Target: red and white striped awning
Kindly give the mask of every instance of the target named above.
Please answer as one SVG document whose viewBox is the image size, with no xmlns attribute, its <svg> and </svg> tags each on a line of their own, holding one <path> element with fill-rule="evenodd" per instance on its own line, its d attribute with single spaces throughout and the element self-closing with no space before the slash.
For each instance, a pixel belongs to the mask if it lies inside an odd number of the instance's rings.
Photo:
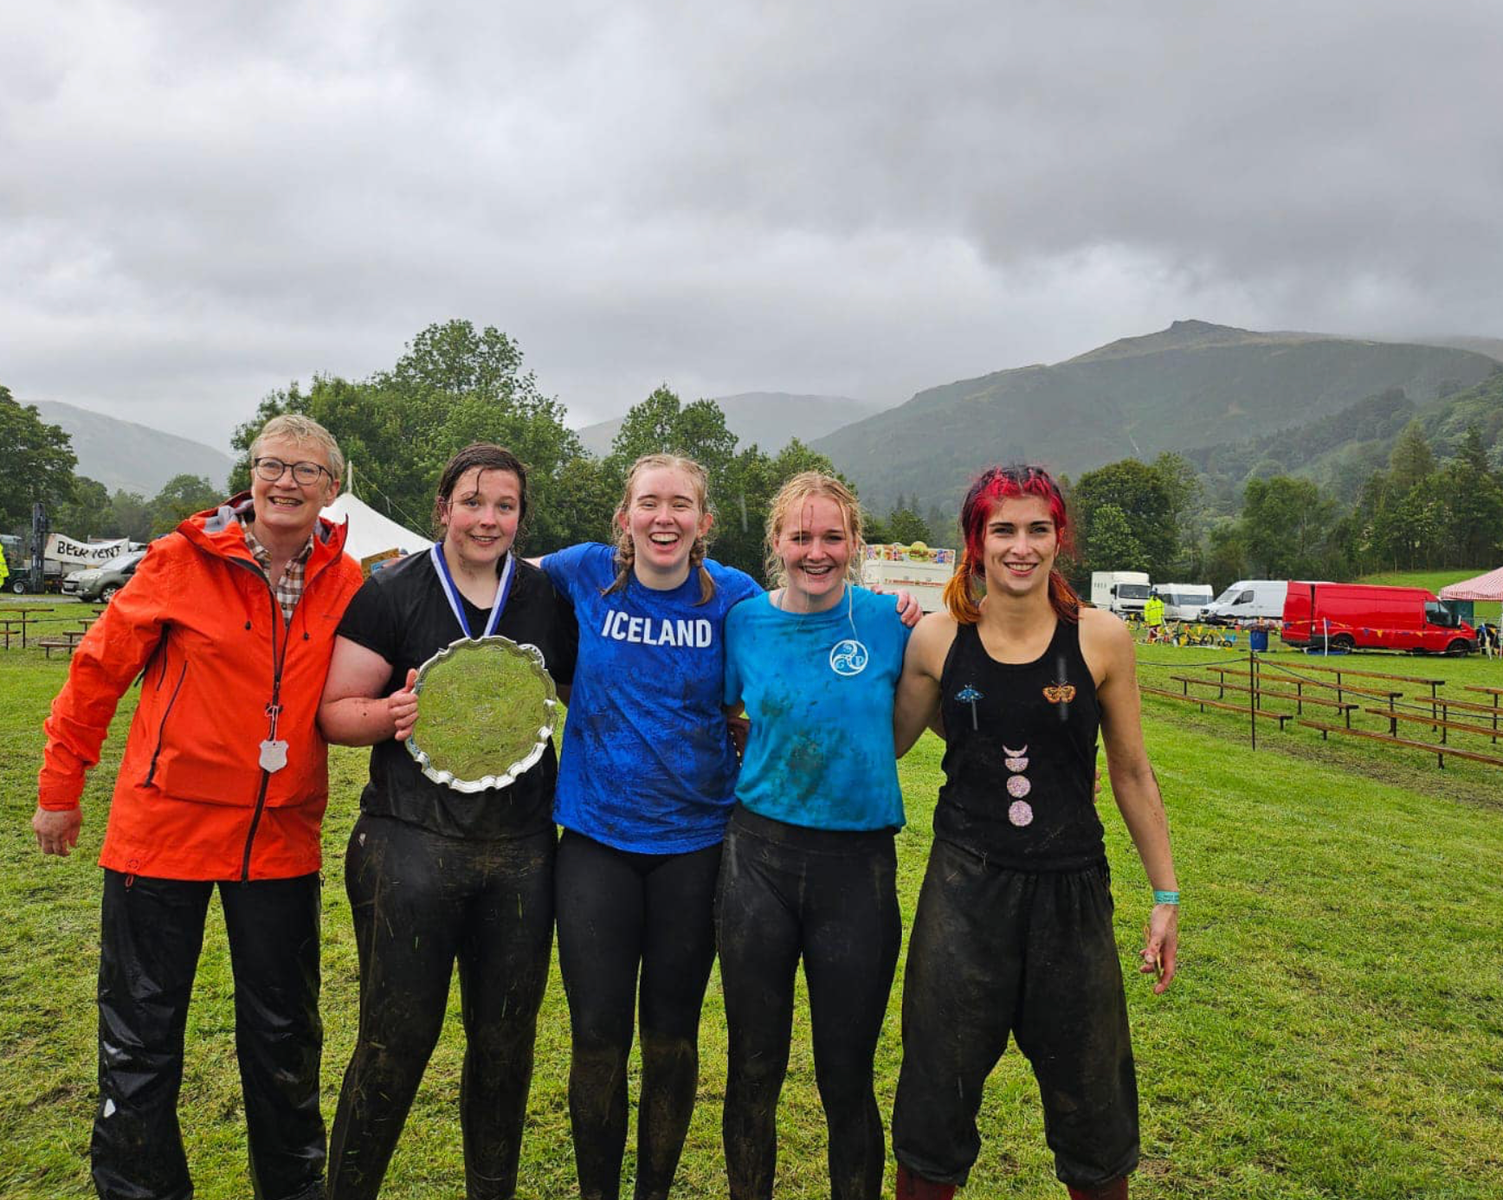
<svg viewBox="0 0 1503 1200">
<path fill-rule="evenodd" d="M 1485 574 L 1449 585 L 1441 589 L 1439 595 L 1442 600 L 1467 600 L 1476 601 L 1503 600 L 1503 566 Z"/>
</svg>

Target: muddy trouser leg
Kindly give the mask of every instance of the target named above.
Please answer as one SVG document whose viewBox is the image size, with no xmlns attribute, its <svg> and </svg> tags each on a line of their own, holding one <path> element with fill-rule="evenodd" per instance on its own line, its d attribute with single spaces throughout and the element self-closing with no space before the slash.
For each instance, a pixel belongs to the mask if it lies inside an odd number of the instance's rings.
<svg viewBox="0 0 1503 1200">
<path fill-rule="evenodd" d="M 895 885 L 895 849 L 890 836 L 856 854 L 833 856 L 810 855 L 804 925 L 804 970 L 808 984 L 816 1077 L 829 1128 L 829 1158 L 832 1200 L 878 1200 L 886 1157 L 883 1126 L 874 1095 L 873 1061 L 890 994 L 901 938 L 901 923 Z"/>
<path fill-rule="evenodd" d="M 184 1030 L 213 883 L 131 877 L 106 869 L 101 907 L 101 952 L 98 985 L 99 1102 L 91 1142 L 92 1176 L 102 1200 L 187 1200 L 193 1193 L 176 1113 L 182 1076 Z"/>
<path fill-rule="evenodd" d="M 660 1200 L 669 1193 L 691 1118 L 698 1085 L 698 1033 L 704 996 L 715 955 L 714 897 L 722 850 L 719 844 L 696 851 L 662 856 L 646 875 L 640 1006 L 642 1085 L 639 1109 L 636 1200 Z"/>
<path fill-rule="evenodd" d="M 559 842 L 555 873 L 556 910 L 560 968 L 570 1011 L 572 1052 L 568 1090 L 571 1124 L 579 1186 L 583 1200 L 617 1200 L 627 1123 L 627 1061 L 632 1039 L 637 971 L 641 953 L 643 886 L 633 856 L 602 845 L 567 829 Z"/>
<path fill-rule="evenodd" d="M 319 1105 L 320 1061 L 323 1029 L 319 1016 L 321 880 L 317 872 L 296 878 L 219 884 L 235 981 L 236 1043 L 246 1114 L 252 1188 L 257 1200 L 314 1200 L 324 1195 L 325 1131 Z"/>
<path fill-rule="evenodd" d="M 716 906 L 722 984 L 728 1030 L 728 1076 L 723 1115 L 723 1134 L 731 1200 L 771 1200 L 776 1164 L 776 1109 L 789 1058 L 796 972 L 803 937 L 797 906 L 801 888 L 801 863 L 784 861 L 795 853 L 739 832 L 733 821 L 725 842 Z"/>
<path fill-rule="evenodd" d="M 459 953 L 459 970 L 467 1044 L 461 1087 L 461 1118 L 464 1140 L 468 1200 L 509 1200 L 514 1194 L 533 1063 L 537 1016 L 546 988 L 553 936 L 555 834 L 552 828 L 531 837 L 474 844 L 476 855 L 483 855 L 484 888 L 469 901 Z"/>
<path fill-rule="evenodd" d="M 893 1115 L 893 1146 L 897 1161 L 923 1180 L 963 1185 L 980 1149 L 976 1121 L 985 1079 L 1002 1054 L 1015 1017 L 1021 985 L 1028 876 L 987 868 L 980 859 L 938 840 L 932 848 L 910 938 L 902 1004 L 903 1056 Z"/>
<path fill-rule="evenodd" d="M 1029 1058 L 1040 1087 L 1047 1141 L 1055 1156 L 1057 1178 L 1068 1186 L 1090 1191 L 1126 1176 L 1136 1167 L 1139 1156 L 1137 1096 L 1121 967 L 1114 936 L 1109 876 L 1104 866 L 1097 870 L 1039 876 L 1027 936 L 1027 962 L 1015 1034 L 1020 1050 Z"/>
<path fill-rule="evenodd" d="M 436 858 L 451 841 L 393 819 L 362 816 L 353 830 L 346 857 L 346 881 L 360 961 L 360 1014 L 356 1045 L 343 1082 L 330 1137 L 329 1200 L 365 1200 L 376 1196 L 442 1025 L 463 915 L 463 894 L 450 885 L 456 873 L 445 869 Z"/>
</svg>

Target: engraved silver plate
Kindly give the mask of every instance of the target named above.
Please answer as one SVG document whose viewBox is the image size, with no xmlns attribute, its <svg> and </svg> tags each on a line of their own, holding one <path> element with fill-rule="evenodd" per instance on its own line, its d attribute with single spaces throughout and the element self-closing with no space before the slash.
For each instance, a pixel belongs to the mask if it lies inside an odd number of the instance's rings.
<svg viewBox="0 0 1503 1200">
<path fill-rule="evenodd" d="M 557 723 L 557 692 L 538 648 L 496 635 L 477 639 L 461 638 L 441 650 L 419 668 L 415 689 L 418 696 L 418 721 L 406 745 L 425 776 L 457 791 L 471 793 L 506 787 L 540 760 Z"/>
</svg>

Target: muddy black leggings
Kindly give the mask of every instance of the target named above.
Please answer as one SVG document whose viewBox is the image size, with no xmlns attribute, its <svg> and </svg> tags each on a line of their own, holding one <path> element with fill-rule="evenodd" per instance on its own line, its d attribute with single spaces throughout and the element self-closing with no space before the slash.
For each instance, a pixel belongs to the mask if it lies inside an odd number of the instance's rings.
<svg viewBox="0 0 1503 1200">
<path fill-rule="evenodd" d="M 346 880 L 360 959 L 360 1017 L 356 1047 L 347 1069 L 331 1133 L 328 1200 L 375 1198 L 444 1020 L 451 976 L 458 961 L 466 1042 L 460 1099 L 468 1200 L 509 1200 L 515 1190 L 521 1136 L 532 1070 L 537 1014 L 545 991 L 552 942 L 554 834 L 552 828 L 522 839 L 470 840 L 449 838 L 392 818 L 362 816 L 354 828 L 346 857 Z"/>
<path fill-rule="evenodd" d="M 895 851 L 892 831 L 846 832 L 806 829 L 763 818 L 738 808 L 728 830 L 717 901 L 721 971 L 729 1031 L 729 1073 L 723 1125 L 731 1200 L 770 1200 L 776 1163 L 776 1109 L 789 1058 L 796 972 L 801 957 L 808 988 L 816 1080 L 828 1125 L 828 1160 L 833 1200 L 878 1200 L 886 1155 L 883 1128 L 873 1089 L 873 1060 L 890 993 L 902 935 L 895 885 Z"/>
<path fill-rule="evenodd" d="M 719 845 L 692 852 L 658 855 L 620 851 L 566 829 L 560 842 L 557 867 L 557 903 L 560 965 L 570 1010 L 572 1037 L 569 1106 L 582 1200 L 617 1200 L 627 1126 L 627 1061 L 632 1041 L 640 965 L 641 1093 L 638 1109 L 636 1200 L 658 1200 L 669 1193 L 692 1112 L 698 1081 L 698 1033 L 702 1003 L 715 951 L 712 905 L 721 852 Z"/>
</svg>

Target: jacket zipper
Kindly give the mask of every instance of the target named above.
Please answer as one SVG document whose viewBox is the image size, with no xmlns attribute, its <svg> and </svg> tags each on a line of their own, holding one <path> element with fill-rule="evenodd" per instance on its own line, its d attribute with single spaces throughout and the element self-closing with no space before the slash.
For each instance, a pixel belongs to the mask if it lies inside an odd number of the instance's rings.
<svg viewBox="0 0 1503 1200">
<path fill-rule="evenodd" d="M 252 571 L 266 587 L 271 607 L 273 678 L 272 706 L 278 706 L 283 660 L 290 638 L 284 637 L 280 655 L 277 649 L 277 630 L 285 621 L 274 587 L 259 566 L 254 566 L 232 557 L 229 561 L 238 563 L 245 569 Z M 254 840 L 264 809 L 271 773 L 263 767 L 252 816 L 243 849 L 241 881 L 248 881 Z"/>
<path fill-rule="evenodd" d="M 281 680 L 285 657 L 291 641 L 290 623 L 286 622 L 276 595 L 275 588 L 261 569 L 231 557 L 230 562 L 236 562 L 246 569 L 251 571 L 266 585 L 271 606 L 273 653 L 273 689 L 271 706 L 279 706 Z M 243 852 L 241 881 L 248 881 L 254 839 L 264 810 L 271 772 L 263 768 L 252 817 Z M 315 576 L 306 580 L 297 607 L 301 610 L 304 600 L 315 582 L 336 559 L 323 566 Z M 284 634 L 281 651 L 277 651 L 277 631 L 280 627 Z"/>
<path fill-rule="evenodd" d="M 186 674 L 187 663 L 185 659 L 177 682 L 159 724 L 158 735 L 149 766 L 149 770 L 141 786 L 149 786 L 153 781 L 158 759 L 162 749 L 165 726 L 174 706 Z M 164 679 L 165 677 L 165 660 L 164 662 Z"/>
</svg>

